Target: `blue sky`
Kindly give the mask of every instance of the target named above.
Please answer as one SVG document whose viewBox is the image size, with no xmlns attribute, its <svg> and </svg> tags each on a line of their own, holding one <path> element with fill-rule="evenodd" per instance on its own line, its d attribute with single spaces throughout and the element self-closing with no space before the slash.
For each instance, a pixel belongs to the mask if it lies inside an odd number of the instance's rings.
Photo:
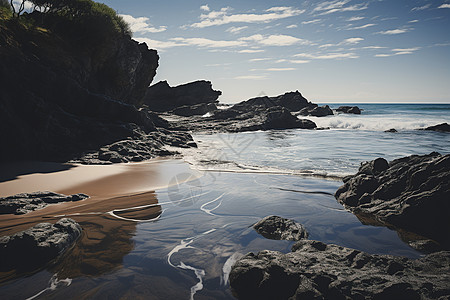
<svg viewBox="0 0 450 300">
<path fill-rule="evenodd" d="M 298 90 L 308 99 L 314 102 L 441 102 L 450 103 L 450 0 L 377 0 L 295 1 L 288 0 L 272 1 L 245 1 L 223 0 L 187 1 L 109 0 L 103 2 L 117 11 L 132 25 L 135 39 L 147 43 L 149 47 L 157 49 L 160 55 L 160 65 L 154 83 L 160 80 L 167 80 L 172 86 L 200 79 L 211 80 L 214 88 L 222 91 L 221 102 L 231 103 L 262 95 L 274 96 L 285 92 Z"/>
</svg>

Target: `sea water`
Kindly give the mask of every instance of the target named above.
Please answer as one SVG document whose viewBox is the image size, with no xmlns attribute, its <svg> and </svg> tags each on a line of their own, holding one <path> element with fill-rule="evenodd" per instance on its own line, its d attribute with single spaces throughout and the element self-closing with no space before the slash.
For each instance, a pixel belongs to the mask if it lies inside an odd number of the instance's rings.
<svg viewBox="0 0 450 300">
<path fill-rule="evenodd" d="M 416 258 L 423 255 L 409 247 L 394 231 L 386 228 L 364 225 L 336 201 L 333 194 L 342 184 L 341 177 L 356 172 L 361 162 L 383 157 L 390 160 L 413 154 L 426 154 L 435 151 L 445 154 L 450 153 L 450 134 L 416 129 L 450 121 L 450 105 L 387 105 L 361 104 L 362 115 L 342 114 L 320 118 L 310 118 L 320 126 L 331 128 L 326 130 L 280 130 L 261 132 L 206 134 L 193 135 L 200 148 L 184 152 L 185 160 L 191 165 L 192 171 L 186 170 L 172 178 L 170 188 L 156 190 L 153 196 L 157 198 L 162 212 L 157 222 L 134 222 L 131 229 L 106 234 L 94 249 L 72 249 L 67 258 L 40 272 L 4 283 L 0 288 L 2 299 L 120 298 L 165 299 L 232 299 L 228 277 L 233 263 L 244 254 L 267 249 L 288 253 L 293 242 L 269 240 L 258 235 L 251 226 L 265 216 L 274 215 L 292 219 L 303 224 L 310 234 L 309 238 L 377 254 L 388 254 Z M 394 127 L 398 133 L 383 132 Z"/>
</svg>

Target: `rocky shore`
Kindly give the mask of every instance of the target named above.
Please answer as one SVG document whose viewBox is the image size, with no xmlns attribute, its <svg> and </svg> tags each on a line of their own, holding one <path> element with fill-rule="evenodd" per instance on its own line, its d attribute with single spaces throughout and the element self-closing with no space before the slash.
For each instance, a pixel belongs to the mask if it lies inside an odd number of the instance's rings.
<svg viewBox="0 0 450 300">
<path fill-rule="evenodd" d="M 264 218 L 253 227 L 266 238 L 284 238 L 290 240 L 299 240 L 292 246 L 292 252 L 285 254 L 274 251 L 265 250 L 256 254 L 250 253 L 240 259 L 233 265 L 230 275 L 230 284 L 234 295 L 239 299 L 413 299 L 448 299 L 450 292 L 450 253 L 449 249 L 450 209 L 450 155 L 442 155 L 434 152 L 428 155 L 420 156 L 415 155 L 388 162 L 381 158 L 362 164 L 357 174 L 344 178 L 344 184 L 335 193 L 336 199 L 352 212 L 365 224 L 380 226 L 387 226 L 398 231 L 400 236 L 414 248 L 431 253 L 417 260 L 386 255 L 374 255 L 336 245 L 328 245 L 319 241 L 292 238 L 292 228 L 295 222 L 272 216 Z"/>
</svg>

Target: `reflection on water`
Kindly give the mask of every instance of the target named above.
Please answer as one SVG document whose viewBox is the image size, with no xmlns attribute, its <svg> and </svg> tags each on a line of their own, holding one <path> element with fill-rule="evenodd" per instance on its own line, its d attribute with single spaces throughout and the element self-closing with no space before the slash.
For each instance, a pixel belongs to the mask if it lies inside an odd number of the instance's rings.
<svg viewBox="0 0 450 300">
<path fill-rule="evenodd" d="M 195 182 L 180 182 L 173 188 L 157 189 L 155 193 L 146 193 L 109 199 L 108 208 L 98 203 L 95 207 L 73 207 L 52 215 L 65 214 L 81 223 L 84 231 L 81 241 L 54 265 L 29 277 L 16 279 L 3 284 L 0 288 L 1 298 L 27 298 L 42 292 L 37 298 L 54 299 L 70 298 L 85 299 L 91 298 L 142 299 L 234 299 L 229 290 L 228 276 L 232 265 L 241 255 L 266 249 L 289 252 L 293 242 L 269 240 L 257 234 L 251 226 L 261 218 L 272 214 L 292 219 L 305 225 L 312 239 L 354 248 L 371 253 L 401 255 L 418 258 L 418 253 L 402 242 L 394 231 L 381 227 L 365 226 L 353 215 L 343 209 L 332 196 L 334 192 L 342 183 L 338 181 L 282 175 L 207 172 Z M 151 222 L 136 222 L 131 220 L 154 220 Z M 57 283 L 54 289 L 50 288 L 52 283 Z M 114 206 L 114 214 L 109 213 Z"/>
</svg>

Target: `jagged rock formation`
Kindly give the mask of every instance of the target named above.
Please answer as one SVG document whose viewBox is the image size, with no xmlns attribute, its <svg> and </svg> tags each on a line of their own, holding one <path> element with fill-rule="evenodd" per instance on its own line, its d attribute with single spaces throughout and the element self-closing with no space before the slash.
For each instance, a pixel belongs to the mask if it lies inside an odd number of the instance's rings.
<svg viewBox="0 0 450 300">
<path fill-rule="evenodd" d="M 250 99 L 236 104 L 226 109 L 219 109 L 212 112 L 210 116 L 185 119 L 181 119 L 177 121 L 177 128 L 185 130 L 204 131 L 217 131 L 238 132 L 277 129 L 291 129 L 295 128 L 306 129 L 312 129 L 316 128 L 316 124 L 310 120 L 304 119 L 299 119 L 292 114 L 289 108 L 294 109 L 311 105 L 298 91 L 296 92 L 291 92 L 275 97 L 259 97 Z M 281 106 L 281 104 L 287 105 L 287 107 Z"/>
<path fill-rule="evenodd" d="M 428 155 L 419 156 L 415 155 L 394 160 L 390 162 L 380 158 L 362 165 L 356 175 L 344 177 L 344 185 L 339 188 L 335 194 L 336 199 L 361 219 L 365 223 L 382 225 L 414 233 L 437 242 L 443 248 L 450 249 L 450 185 L 450 155 L 444 155 L 434 152 Z"/>
<path fill-rule="evenodd" d="M 253 225 L 254 230 L 266 238 L 277 240 L 286 240 L 297 241 L 308 237 L 308 234 L 306 230 L 303 225 L 296 222 L 292 220 L 287 219 L 276 216 L 267 216 Z"/>
<path fill-rule="evenodd" d="M 23 214 L 46 207 L 47 205 L 52 204 L 63 202 L 68 202 L 84 200 L 90 197 L 82 193 L 67 196 L 67 195 L 60 194 L 46 191 L 47 192 L 38 192 L 18 194 L 12 196 L 4 197 L 0 197 L 0 214 L 14 214 L 18 215 Z"/>
<path fill-rule="evenodd" d="M 361 110 L 356 106 L 341 106 L 335 110 L 338 112 L 350 114 L 361 114 Z"/>
<path fill-rule="evenodd" d="M 13 235 L 0 237 L 0 271 L 8 271 L 14 269 L 20 272 L 31 271 L 44 266 L 49 262 L 57 257 L 73 245 L 80 235 L 82 230 L 79 224 L 73 220 L 68 218 L 62 218 L 54 224 L 46 223 L 40 223 L 26 230 Z"/>
<path fill-rule="evenodd" d="M 317 106 L 317 105 L 313 107 L 306 107 L 299 111 L 298 115 L 309 116 L 322 117 L 334 114 L 330 107 L 328 105 L 322 106 Z"/>
<path fill-rule="evenodd" d="M 415 260 L 385 255 L 372 255 L 356 250 L 334 245 L 328 245 L 318 241 L 302 240 L 295 243 L 291 253 L 284 254 L 276 251 L 263 250 L 257 254 L 250 253 L 243 257 L 234 264 L 229 277 L 233 295 L 240 299 L 447 299 L 450 294 L 450 252 L 446 251 L 431 254 L 423 258 Z"/>
<path fill-rule="evenodd" d="M 170 87 L 167 81 L 161 81 L 152 86 L 147 89 L 144 99 L 144 102 L 150 110 L 157 112 L 168 112 L 173 110 L 173 113 L 183 115 L 193 115 L 204 114 L 209 111 L 216 109 L 216 106 L 206 106 L 209 104 L 214 104 L 218 102 L 218 97 L 223 93 L 212 89 L 212 83 L 209 81 L 199 80 L 201 81 L 196 81 L 174 87 Z M 190 113 L 187 113 L 190 106 L 197 106 L 196 108 L 192 108 Z"/>
</svg>

